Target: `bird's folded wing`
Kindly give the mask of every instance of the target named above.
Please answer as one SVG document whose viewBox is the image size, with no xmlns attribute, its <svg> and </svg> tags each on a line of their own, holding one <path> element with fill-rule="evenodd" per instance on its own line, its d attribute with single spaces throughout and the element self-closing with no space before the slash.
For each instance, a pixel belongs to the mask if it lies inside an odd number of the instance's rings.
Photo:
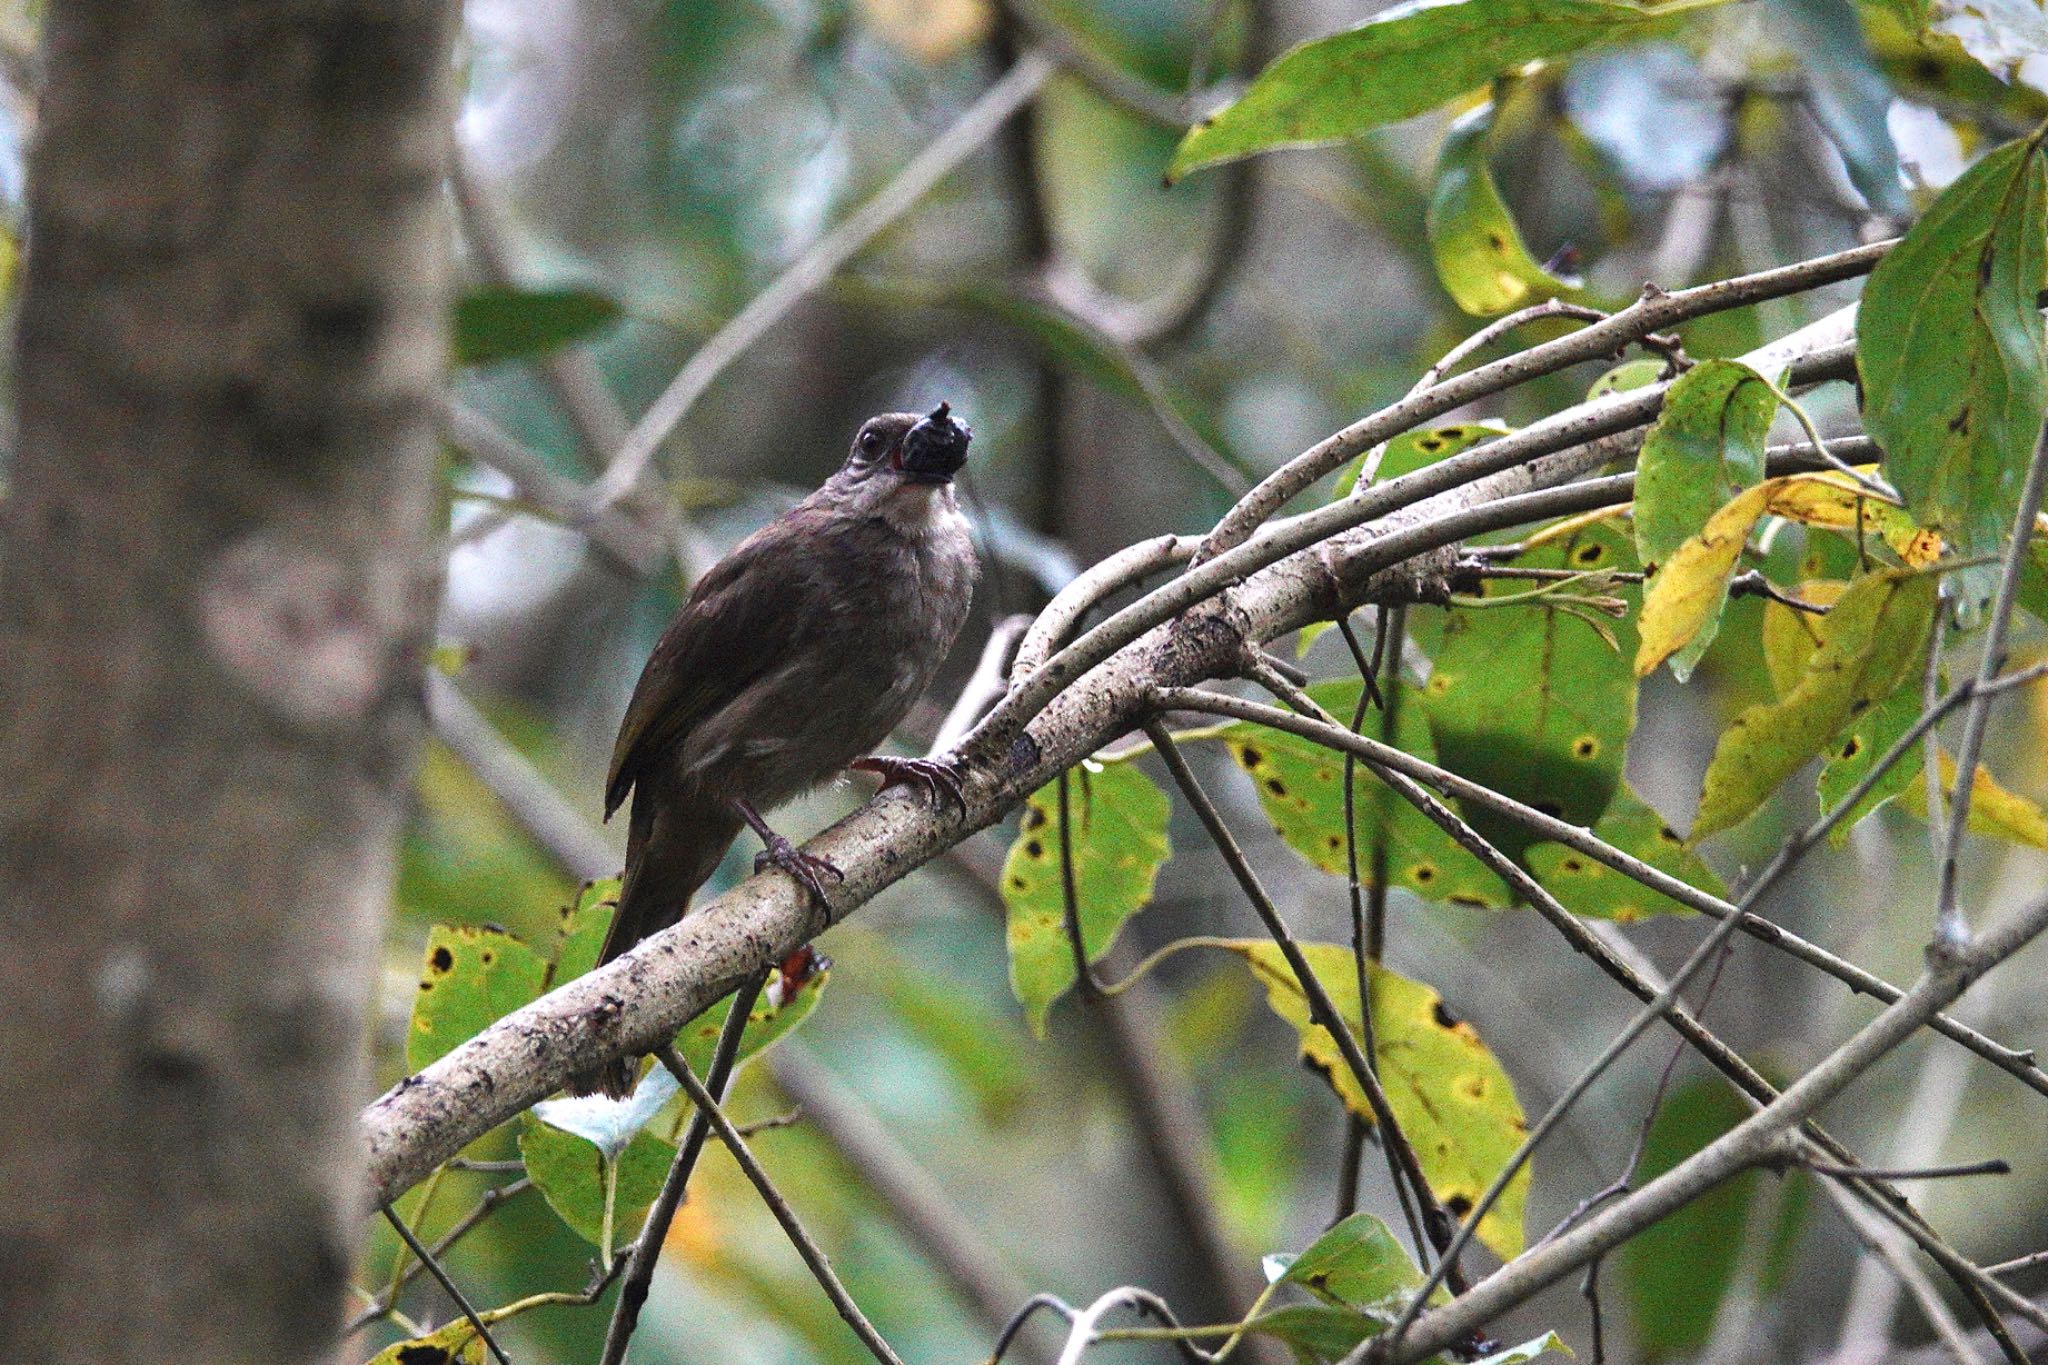
<svg viewBox="0 0 2048 1365">
<path fill-rule="evenodd" d="M 810 601 L 822 586 L 806 568 L 803 541 L 785 519 L 762 528 L 699 579 L 682 609 L 658 642 L 638 682 L 616 742 L 606 788 L 606 818 L 621 805 L 637 781 L 694 728 L 805 643 Z"/>
</svg>

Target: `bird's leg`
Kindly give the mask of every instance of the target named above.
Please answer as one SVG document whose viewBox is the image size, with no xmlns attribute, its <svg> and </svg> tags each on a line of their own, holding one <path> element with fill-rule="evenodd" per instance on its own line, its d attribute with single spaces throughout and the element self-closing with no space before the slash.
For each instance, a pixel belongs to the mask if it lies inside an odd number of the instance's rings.
<svg viewBox="0 0 2048 1365">
<path fill-rule="evenodd" d="M 734 799 L 733 808 L 762 841 L 765 847 L 755 860 L 754 869 L 757 875 L 772 866 L 782 870 L 807 889 L 820 906 L 829 906 L 821 878 L 829 876 L 836 881 L 844 881 L 843 872 L 829 861 L 802 852 L 789 840 L 772 829 L 754 807 L 744 799 Z"/>
<path fill-rule="evenodd" d="M 966 818 L 968 810 L 964 795 L 962 776 L 954 761 L 939 759 L 906 758 L 884 755 L 875 755 L 856 760 L 849 765 L 849 769 L 875 773 L 882 778 L 881 791 L 895 785 L 908 784 L 917 786 L 935 806 L 947 801 L 956 806 L 962 818 Z"/>
</svg>

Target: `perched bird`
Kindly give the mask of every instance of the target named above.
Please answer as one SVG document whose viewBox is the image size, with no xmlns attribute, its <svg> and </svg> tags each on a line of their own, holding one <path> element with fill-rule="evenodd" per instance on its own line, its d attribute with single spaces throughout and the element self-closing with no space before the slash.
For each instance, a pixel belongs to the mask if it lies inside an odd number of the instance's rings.
<svg viewBox="0 0 2048 1365">
<path fill-rule="evenodd" d="M 842 467 L 798 506 L 755 533 L 700 578 L 657 644 L 636 686 L 615 747 L 606 789 L 606 818 L 632 797 L 621 899 L 599 962 L 609 961 L 682 917 L 694 892 L 709 878 L 744 824 L 765 844 L 754 869 L 781 868 L 823 901 L 823 878 L 840 879 L 837 867 L 796 850 L 761 814 L 850 767 L 878 773 L 886 785 L 915 781 L 935 800 L 959 796 L 957 780 L 945 763 L 867 755 L 903 718 L 941 665 L 967 613 L 978 565 L 951 484 L 965 460 L 972 432 L 942 403 L 928 415 L 892 412 L 863 424 Z M 571 1079 L 572 1093 L 629 1094 L 638 1067 L 625 1060 Z"/>
</svg>

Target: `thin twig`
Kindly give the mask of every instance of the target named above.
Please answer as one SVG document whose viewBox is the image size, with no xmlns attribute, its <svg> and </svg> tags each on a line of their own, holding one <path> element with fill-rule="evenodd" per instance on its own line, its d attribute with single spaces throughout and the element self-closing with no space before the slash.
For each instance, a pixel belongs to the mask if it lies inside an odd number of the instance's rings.
<svg viewBox="0 0 2048 1365">
<path fill-rule="evenodd" d="M 434 1256 L 388 1202 L 381 1206 L 381 1211 L 406 1245 L 428 1270 L 468 1320 L 499 1365 L 511 1365 L 508 1359 L 477 1311 Z"/>
<path fill-rule="evenodd" d="M 1980 692 L 1966 709 L 1958 749 L 1946 844 L 1940 868 L 1937 916 L 1932 951 L 1945 951 L 1968 939 L 1969 930 L 1957 904 L 1957 881 L 1960 850 L 1966 830 L 1971 799 L 1989 712 L 1989 697 Z M 2044 423 L 2030 460 L 1989 621 L 1977 677 L 1980 684 L 1990 681 L 2004 665 L 2005 640 L 2026 562 L 2035 521 L 2048 490 L 2048 423 Z M 1930 822 L 1938 817 L 1939 807 L 1929 805 Z"/>
<path fill-rule="evenodd" d="M 699 1101 L 655 1201 L 644 1220 L 606 1334 L 599 1365 L 618 1365 L 624 1358 L 648 1294 L 657 1261 L 700 1154 L 712 1121 L 704 1102 Z M 710 1091 L 722 1095 L 730 1079 L 753 1006 L 765 980 L 756 973 L 744 980 L 731 997 L 731 1004 L 714 1049 L 709 1075 Z"/>
<path fill-rule="evenodd" d="M 840 1314 L 875 1358 L 887 1365 L 904 1364 L 855 1303 L 831 1267 L 829 1258 L 807 1233 L 705 1084 L 698 1079 L 672 1044 L 662 1046 L 655 1055 L 670 1070 L 700 1112 L 705 1115 Z"/>
<path fill-rule="evenodd" d="M 1990 1159 L 1978 1162 L 1924 1167 L 1883 1167 L 1847 1165 L 1813 1159 L 1801 1156 L 1791 1163 L 1816 1174 L 1843 1179 L 1883 1180 L 1887 1181 L 1941 1179 L 1981 1175 L 2003 1175 L 2012 1173 L 2010 1164 L 2002 1159 Z"/>
<path fill-rule="evenodd" d="M 1227 825 L 1186 762 L 1172 736 L 1158 720 L 1152 718 L 1144 726 L 1176 784 L 1194 809 L 1242 890 L 1295 975 L 1313 1019 L 1329 1033 L 1366 1098 L 1388 1149 L 1396 1154 L 1422 1208 L 1423 1222 L 1440 1254 L 1454 1224 L 1430 1188 L 1413 1148 L 1403 1133 L 1384 1090 L 1351 1029 L 1316 976 Z M 1463 1277 L 1450 1260 L 1439 1263 L 1458 1293 L 1463 1287 Z"/>
</svg>

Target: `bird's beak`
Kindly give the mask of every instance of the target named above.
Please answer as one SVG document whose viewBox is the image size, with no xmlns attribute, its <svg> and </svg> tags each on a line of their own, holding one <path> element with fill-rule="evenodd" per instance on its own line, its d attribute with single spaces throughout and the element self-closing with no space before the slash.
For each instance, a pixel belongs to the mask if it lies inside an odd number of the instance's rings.
<svg viewBox="0 0 2048 1365">
<path fill-rule="evenodd" d="M 947 484 L 965 463 L 972 433 L 968 426 L 951 417 L 949 404 L 941 402 L 933 411 L 914 425 L 902 440 L 901 462 L 907 481 L 938 485 Z"/>
</svg>

